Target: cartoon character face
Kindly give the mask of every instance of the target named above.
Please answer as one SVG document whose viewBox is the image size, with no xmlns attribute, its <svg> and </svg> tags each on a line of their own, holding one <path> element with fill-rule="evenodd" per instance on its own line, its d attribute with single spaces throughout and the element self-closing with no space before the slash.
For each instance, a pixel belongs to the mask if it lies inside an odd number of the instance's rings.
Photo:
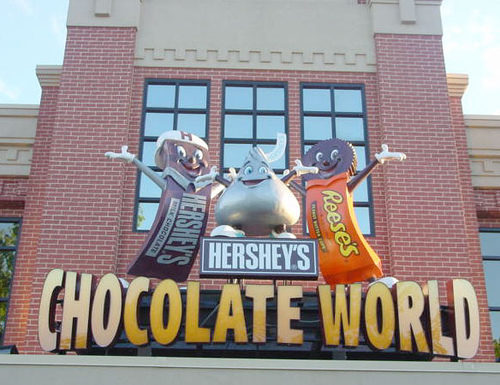
<svg viewBox="0 0 500 385">
<path fill-rule="evenodd" d="M 238 183 L 242 183 L 242 185 L 248 188 L 255 188 L 259 185 L 265 181 L 270 179 L 277 178 L 274 172 L 271 168 L 269 164 L 263 158 L 255 157 L 247 157 L 245 162 L 239 171 L 236 181 Z"/>
<path fill-rule="evenodd" d="M 170 167 L 175 169 L 188 178 L 193 179 L 205 173 L 208 167 L 208 151 L 193 144 L 186 142 L 178 142 L 170 140 L 166 140 L 163 144 L 162 155 L 165 160 L 166 167 Z"/>
<path fill-rule="evenodd" d="M 352 175 L 355 173 L 357 161 L 355 151 L 351 144 L 342 140 L 336 138 L 317 143 L 317 144 L 310 148 L 303 158 L 303 164 L 306 166 L 314 166 L 319 168 L 319 174 L 307 174 L 303 176 L 305 180 L 318 179 L 318 178 L 327 179 L 335 175 L 348 171 Z"/>
</svg>

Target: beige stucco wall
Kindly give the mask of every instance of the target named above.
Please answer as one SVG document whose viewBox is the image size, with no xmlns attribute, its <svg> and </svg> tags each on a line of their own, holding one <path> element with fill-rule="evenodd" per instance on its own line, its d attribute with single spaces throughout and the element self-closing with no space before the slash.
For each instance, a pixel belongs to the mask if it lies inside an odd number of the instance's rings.
<svg viewBox="0 0 500 385">
<path fill-rule="evenodd" d="M 495 384 L 500 382 L 500 364 L 432 362 L 340 361 L 245 359 L 152 357 L 66 356 L 5 355 L 0 357 L 0 377 L 13 384 L 23 384 L 54 385 L 71 383 L 72 385 L 105 384 L 173 384 L 180 385 L 189 384 L 220 385 L 224 384 L 253 385 L 281 384 L 294 385 L 315 384 L 372 385 L 403 384 L 450 385 Z"/>
<path fill-rule="evenodd" d="M 20 176 L 25 177 L 29 176 L 32 153 L 32 148 L 35 136 L 38 112 L 38 105 L 0 105 L 0 176 Z"/>
<path fill-rule="evenodd" d="M 483 188 L 500 188 L 500 116 L 484 115 L 465 115 L 464 117 L 467 130 L 467 138 L 472 176 L 472 182 L 474 187 Z"/>
<path fill-rule="evenodd" d="M 129 26 L 137 28 L 135 64 L 139 66 L 164 67 L 272 69 L 376 72 L 374 34 L 381 33 L 412 34 L 441 34 L 440 0 L 370 0 L 365 4 L 359 4 L 356 0 L 121 0 L 70 0 L 67 26 Z"/>
</svg>

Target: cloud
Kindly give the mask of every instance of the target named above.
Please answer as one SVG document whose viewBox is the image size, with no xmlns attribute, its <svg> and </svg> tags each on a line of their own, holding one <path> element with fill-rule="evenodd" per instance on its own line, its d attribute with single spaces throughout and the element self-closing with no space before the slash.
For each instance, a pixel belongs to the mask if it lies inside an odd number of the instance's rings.
<svg viewBox="0 0 500 385">
<path fill-rule="evenodd" d="M 482 79 L 482 83 L 483 87 L 490 89 L 500 89 L 500 73 L 498 65 L 500 62 L 500 45 L 496 46 L 493 46 L 485 50 L 482 56 L 485 71 Z"/>
<path fill-rule="evenodd" d="M 0 95 L 4 95 L 5 96 L 12 101 L 17 101 L 20 95 L 20 92 L 18 88 L 14 87 L 9 87 L 1 78 L 0 80 Z"/>
<path fill-rule="evenodd" d="M 11 0 L 14 4 L 16 6 L 24 13 L 27 15 L 31 15 L 34 14 L 34 8 L 32 4 L 29 0 Z"/>
<path fill-rule="evenodd" d="M 66 38 L 65 21 L 64 17 L 62 16 L 51 15 L 50 20 L 50 25 L 52 33 L 54 34 L 57 39 L 63 42 L 64 42 Z"/>
</svg>

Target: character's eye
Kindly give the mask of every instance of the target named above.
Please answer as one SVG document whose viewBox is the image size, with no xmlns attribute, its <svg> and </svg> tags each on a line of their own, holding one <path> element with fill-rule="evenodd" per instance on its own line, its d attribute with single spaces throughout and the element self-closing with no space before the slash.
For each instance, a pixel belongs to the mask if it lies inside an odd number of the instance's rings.
<svg viewBox="0 0 500 385">
<path fill-rule="evenodd" d="M 203 158 L 203 152 L 201 150 L 197 149 L 194 153 L 194 157 L 199 161 L 201 161 Z"/>
<path fill-rule="evenodd" d="M 315 158 L 317 162 L 320 162 L 323 158 L 323 153 L 321 152 L 317 152 Z"/>
<path fill-rule="evenodd" d="M 251 166 L 247 166 L 244 170 L 243 172 L 245 175 L 249 175 L 253 172 L 253 168 Z"/>
<path fill-rule="evenodd" d="M 338 149 L 334 149 L 331 153 L 331 158 L 332 160 L 336 160 L 338 156 L 339 152 Z"/>
<path fill-rule="evenodd" d="M 263 166 L 262 165 L 259 169 L 259 173 L 264 174 L 268 173 L 268 171 L 267 167 Z"/>
<path fill-rule="evenodd" d="M 183 146 L 179 146 L 181 145 L 177 146 L 176 147 L 178 156 L 182 158 L 184 158 L 186 155 L 186 151 Z"/>
</svg>

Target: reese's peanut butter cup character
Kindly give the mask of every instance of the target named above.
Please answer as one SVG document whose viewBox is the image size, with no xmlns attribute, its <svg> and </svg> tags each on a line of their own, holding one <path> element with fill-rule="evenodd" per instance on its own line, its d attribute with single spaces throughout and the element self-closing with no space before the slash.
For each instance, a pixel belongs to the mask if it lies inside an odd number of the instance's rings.
<svg viewBox="0 0 500 385">
<path fill-rule="evenodd" d="M 375 155 L 375 159 L 369 163 L 367 167 L 355 175 L 357 162 L 355 151 L 351 144 L 339 139 L 332 139 L 317 143 L 303 157 L 304 166 L 313 166 L 319 169 L 319 173 L 303 175 L 306 182 L 306 190 L 296 185 L 306 197 L 306 214 L 310 237 L 318 239 L 320 268 L 326 282 L 332 285 L 340 283 L 350 283 L 379 278 L 383 275 L 380 258 L 367 242 L 361 231 L 356 218 L 353 202 L 353 191 L 377 166 L 388 160 L 397 159 L 402 160 L 407 157 L 402 153 L 390 153 L 386 145 L 382 146 L 383 151 Z"/>
<path fill-rule="evenodd" d="M 160 136 L 156 142 L 155 165 L 163 171 L 161 177 L 127 151 L 128 147 L 123 145 L 121 153 L 106 152 L 106 156 L 111 159 L 116 158 L 133 164 L 162 189 L 162 193 L 158 210 L 154 222 L 140 251 L 129 267 L 128 274 L 159 278 L 170 278 L 178 282 L 186 281 L 199 249 L 200 238 L 204 233 L 208 218 L 211 199 L 225 187 L 219 184 L 212 187 L 217 175 L 214 166 L 208 174 L 208 147 L 205 141 L 195 135 L 180 131 L 167 131 Z"/>
</svg>

